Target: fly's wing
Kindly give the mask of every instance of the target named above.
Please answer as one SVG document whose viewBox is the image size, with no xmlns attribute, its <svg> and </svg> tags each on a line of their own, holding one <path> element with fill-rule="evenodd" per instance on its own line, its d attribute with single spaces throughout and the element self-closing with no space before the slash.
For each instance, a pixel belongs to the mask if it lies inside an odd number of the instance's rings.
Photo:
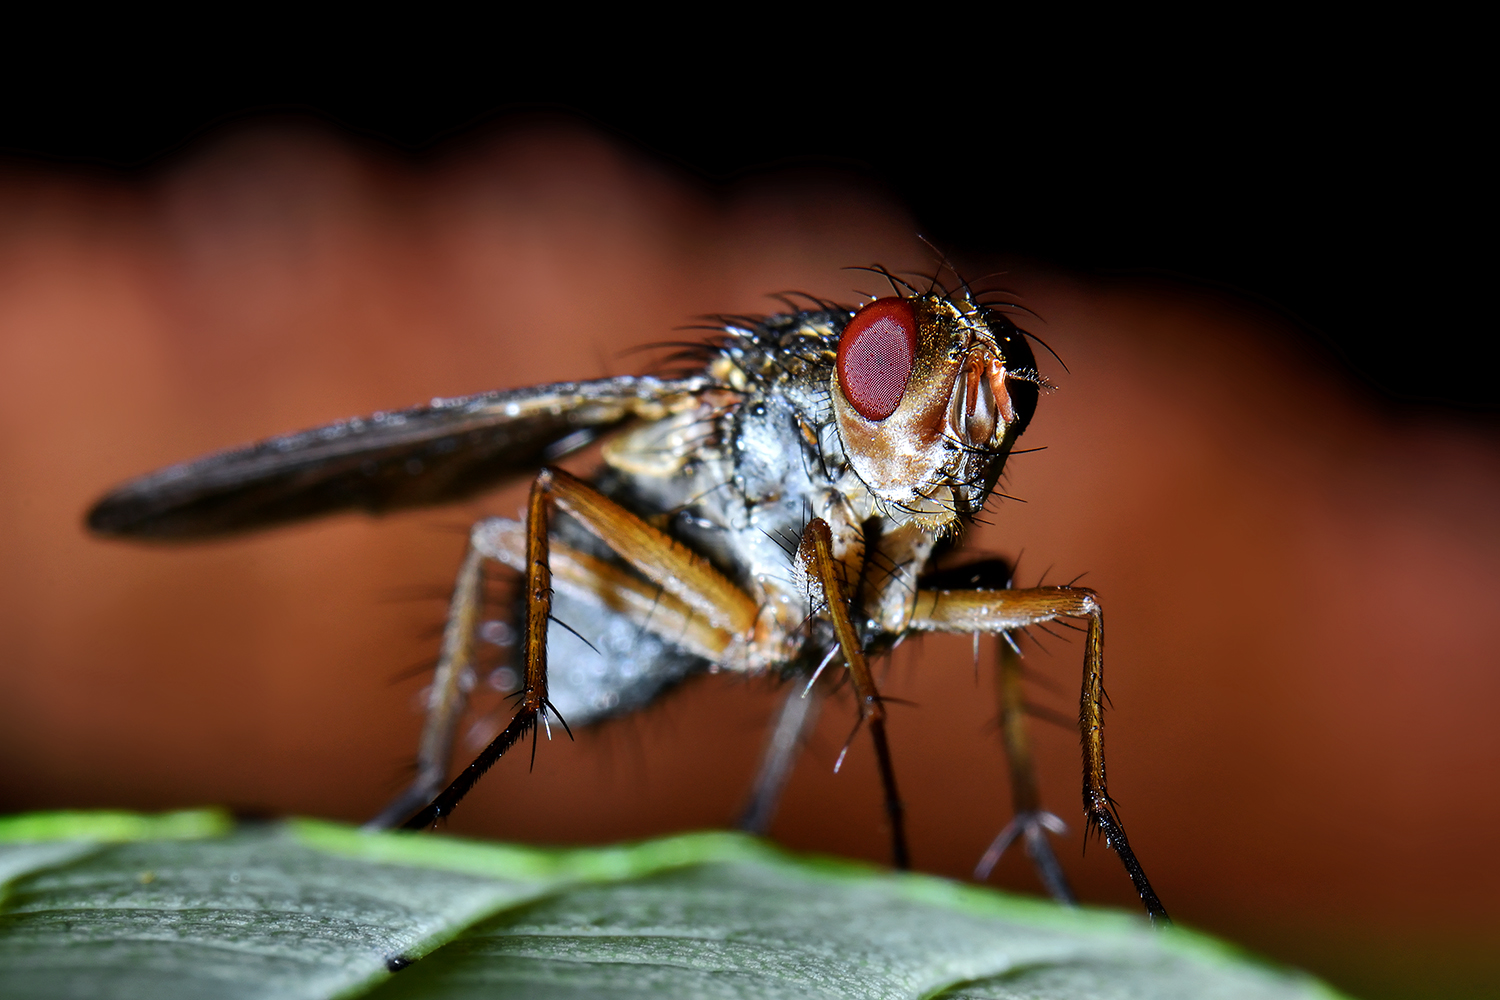
<svg viewBox="0 0 1500 1000">
<path fill-rule="evenodd" d="M 431 405 L 341 421 L 166 468 L 123 484 L 99 500 L 87 515 L 87 526 L 98 534 L 149 539 L 194 539 L 252 530 L 346 509 L 379 513 L 400 508 L 443 503 L 475 494 L 513 475 L 535 469 L 634 417 L 657 418 L 691 402 L 710 383 L 702 377 L 674 380 L 643 377 L 620 378 L 549 385 L 433 401 Z"/>
</svg>

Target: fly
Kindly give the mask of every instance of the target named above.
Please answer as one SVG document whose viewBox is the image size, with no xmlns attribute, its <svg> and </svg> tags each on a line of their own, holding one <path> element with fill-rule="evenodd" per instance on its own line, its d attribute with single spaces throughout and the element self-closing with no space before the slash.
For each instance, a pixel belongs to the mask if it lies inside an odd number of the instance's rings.
<svg viewBox="0 0 1500 1000">
<path fill-rule="evenodd" d="M 1022 837 L 1047 889 L 1064 902 L 1073 898 L 1046 836 L 1062 822 L 1041 809 L 1021 715 L 1020 671 L 1010 632 L 1062 619 L 1081 620 L 1086 634 L 1080 709 L 1085 823 L 1117 853 L 1154 922 L 1168 919 L 1125 835 L 1106 788 L 1103 736 L 1102 611 L 1093 590 L 1069 586 L 1011 588 L 1009 567 L 995 559 L 942 570 L 935 561 L 989 499 L 1008 456 L 1033 415 L 1042 381 L 1024 331 L 966 284 L 917 286 L 876 266 L 893 291 L 855 309 L 811 298 L 809 307 L 767 317 L 718 317 L 715 336 L 677 356 L 689 365 L 674 377 L 630 376 L 484 393 L 330 424 L 167 468 L 126 483 L 99 500 L 86 519 L 94 533 L 140 539 L 189 540 L 263 528 L 346 509 L 379 513 L 458 500 L 522 475 L 533 476 L 524 521 L 488 517 L 473 526 L 454 588 L 422 733 L 415 781 L 371 825 L 422 829 L 451 813 L 487 769 L 529 735 L 586 724 L 639 709 L 694 672 L 719 670 L 792 679 L 742 825 L 763 831 L 822 689 L 835 676 L 848 681 L 877 756 L 897 868 L 910 862 L 883 701 L 869 662 L 916 632 L 1000 635 L 999 680 L 1016 815 L 980 863 L 981 878 L 1010 844 Z M 517 647 L 517 704 L 511 722 L 457 777 L 447 780 L 457 723 L 466 706 L 480 643 L 499 632 Z M 482 621 L 485 564 L 507 565 L 524 580 L 512 630 Z M 606 434 L 602 468 L 586 481 L 550 463 Z M 582 656 L 548 655 L 580 639 L 599 654 L 581 671 Z"/>
</svg>

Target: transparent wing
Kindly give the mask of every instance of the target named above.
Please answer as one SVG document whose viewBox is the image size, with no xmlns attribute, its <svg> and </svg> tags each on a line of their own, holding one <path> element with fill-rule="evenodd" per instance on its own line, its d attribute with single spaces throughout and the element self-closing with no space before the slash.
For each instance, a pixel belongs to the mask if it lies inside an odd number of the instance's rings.
<svg viewBox="0 0 1500 1000">
<path fill-rule="evenodd" d="M 649 377 L 620 378 L 548 385 L 435 401 L 430 405 L 345 420 L 165 468 L 123 484 L 99 500 L 87 515 L 87 526 L 98 534 L 155 539 L 194 539 L 256 529 L 346 509 L 358 509 L 373 513 L 451 501 L 480 492 L 511 476 L 533 470 L 635 416 L 658 417 L 710 385 L 705 378 L 665 380 Z"/>
</svg>

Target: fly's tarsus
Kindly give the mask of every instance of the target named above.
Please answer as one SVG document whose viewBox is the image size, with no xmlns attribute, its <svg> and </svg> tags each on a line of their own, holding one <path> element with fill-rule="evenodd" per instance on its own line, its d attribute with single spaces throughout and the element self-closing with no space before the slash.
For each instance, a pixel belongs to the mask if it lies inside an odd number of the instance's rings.
<svg viewBox="0 0 1500 1000">
<path fill-rule="evenodd" d="M 428 828 L 451 813 L 489 768 L 529 732 L 537 727 L 537 710 L 523 706 L 516 714 L 509 725 L 440 793 L 425 807 L 400 825 L 402 829 L 417 830 Z"/>
</svg>

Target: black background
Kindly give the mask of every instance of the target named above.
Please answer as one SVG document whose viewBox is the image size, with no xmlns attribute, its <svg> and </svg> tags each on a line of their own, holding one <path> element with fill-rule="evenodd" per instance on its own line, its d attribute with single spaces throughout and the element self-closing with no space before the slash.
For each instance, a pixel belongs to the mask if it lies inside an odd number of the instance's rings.
<svg viewBox="0 0 1500 1000">
<path fill-rule="evenodd" d="M 1019 253 L 1085 271 L 1157 274 L 1226 288 L 1285 313 L 1384 405 L 1420 411 L 1434 407 L 1493 422 L 1500 400 L 1489 372 L 1492 209 L 1479 180 L 1494 170 L 1483 144 L 1482 80 L 1461 50 L 1463 26 L 1394 29 L 1381 37 L 1282 25 L 1256 35 L 1204 24 L 1195 40 L 1154 37 L 1150 25 L 1095 26 L 1089 40 L 987 25 L 947 25 L 938 40 L 914 25 L 815 30 L 799 20 L 787 30 L 712 31 L 714 43 L 663 40 L 644 24 L 574 39 L 565 28 L 452 24 L 391 31 L 378 45 L 328 33 L 306 42 L 304 25 L 217 26 L 193 44 L 141 43 L 151 26 L 130 25 L 130 43 L 96 30 L 89 43 L 19 30 L 11 39 L 0 133 L 0 157 L 124 174 L 149 171 L 212 131 L 269 114 L 313 117 L 405 156 L 428 157 L 528 115 L 563 115 L 585 120 L 716 184 L 750 173 L 808 164 L 854 171 L 886 186 L 913 208 L 925 235 L 949 250 Z"/>
</svg>

